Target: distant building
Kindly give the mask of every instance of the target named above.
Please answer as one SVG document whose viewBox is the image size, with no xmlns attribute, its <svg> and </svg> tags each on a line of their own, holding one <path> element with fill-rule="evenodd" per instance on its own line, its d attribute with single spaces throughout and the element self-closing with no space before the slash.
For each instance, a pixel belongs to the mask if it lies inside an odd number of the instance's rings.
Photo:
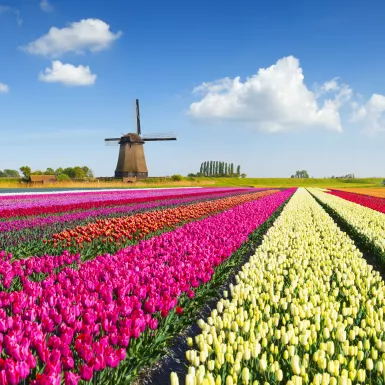
<svg viewBox="0 0 385 385">
<path fill-rule="evenodd" d="M 35 183 L 38 184 L 38 183 L 42 184 L 46 184 L 56 182 L 57 180 L 55 175 L 31 175 L 30 178 L 31 183 Z"/>
</svg>

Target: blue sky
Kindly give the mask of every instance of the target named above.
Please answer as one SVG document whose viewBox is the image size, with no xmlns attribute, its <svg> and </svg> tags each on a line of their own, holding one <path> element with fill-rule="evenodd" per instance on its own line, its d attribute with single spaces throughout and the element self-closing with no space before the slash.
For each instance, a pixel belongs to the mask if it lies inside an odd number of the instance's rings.
<svg viewBox="0 0 385 385">
<path fill-rule="evenodd" d="M 126 1 L 20 0 L 0 0 L 0 169 L 15 168 L 28 164 L 34 169 L 88 164 L 98 176 L 113 176 L 119 147 L 105 147 L 104 139 L 134 130 L 134 99 L 140 98 L 143 133 L 172 132 L 178 136 L 178 142 L 146 143 L 145 148 L 150 176 L 198 172 L 201 161 L 220 160 L 241 164 L 243 172 L 252 177 L 287 177 L 299 169 L 306 169 L 315 177 L 354 173 L 358 176 L 385 176 L 385 53 L 382 48 L 385 32 L 384 1 L 270 1 L 266 2 L 217 0 L 203 1 Z"/>
</svg>

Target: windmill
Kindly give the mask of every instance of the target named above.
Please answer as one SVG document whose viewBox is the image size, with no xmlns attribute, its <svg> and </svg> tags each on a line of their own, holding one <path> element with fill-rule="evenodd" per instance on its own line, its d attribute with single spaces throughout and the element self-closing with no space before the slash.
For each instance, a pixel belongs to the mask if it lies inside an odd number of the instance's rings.
<svg viewBox="0 0 385 385">
<path fill-rule="evenodd" d="M 173 135 L 163 134 L 142 135 L 141 130 L 139 104 L 139 100 L 136 98 L 136 109 L 137 133 L 129 133 L 119 138 L 108 138 L 104 140 L 108 144 L 116 144 L 120 145 L 119 155 L 117 165 L 115 172 L 115 178 L 134 177 L 138 179 L 143 179 L 148 177 L 148 171 L 143 146 L 146 141 L 164 141 L 177 140 Z"/>
</svg>

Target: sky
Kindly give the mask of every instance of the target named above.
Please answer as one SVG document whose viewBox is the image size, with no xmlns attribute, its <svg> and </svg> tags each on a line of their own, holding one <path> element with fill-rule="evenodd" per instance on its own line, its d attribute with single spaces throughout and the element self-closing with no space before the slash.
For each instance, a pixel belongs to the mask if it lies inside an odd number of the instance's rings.
<svg viewBox="0 0 385 385">
<path fill-rule="evenodd" d="M 210 0 L 179 1 L 163 0 L 122 1 L 58 0 L 0 0 L 0 169 L 15 169 L 28 164 L 33 170 L 81 165 L 89 166 L 96 176 L 114 176 L 119 147 L 105 145 L 104 139 L 135 131 L 135 97 L 140 99 L 142 133 L 174 133 L 178 141 L 145 143 L 145 151 L 150 177 L 198 172 L 202 161 L 215 160 L 239 164 L 248 177 L 289 177 L 298 170 L 306 169 L 312 177 L 340 176 L 352 173 L 359 177 L 385 177 L 385 52 L 382 47 L 385 36 L 385 2 L 378 0 L 369 1 L 291 0 L 250 1 Z"/>
</svg>

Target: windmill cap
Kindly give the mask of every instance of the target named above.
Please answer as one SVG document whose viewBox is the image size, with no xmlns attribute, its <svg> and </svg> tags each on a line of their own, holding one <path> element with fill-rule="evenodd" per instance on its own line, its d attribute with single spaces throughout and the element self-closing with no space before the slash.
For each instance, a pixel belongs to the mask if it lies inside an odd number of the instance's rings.
<svg viewBox="0 0 385 385">
<path fill-rule="evenodd" d="M 125 141 L 133 143 L 144 143 L 144 142 L 140 135 L 139 135 L 135 133 L 129 133 L 121 137 L 121 141 Z"/>
</svg>

